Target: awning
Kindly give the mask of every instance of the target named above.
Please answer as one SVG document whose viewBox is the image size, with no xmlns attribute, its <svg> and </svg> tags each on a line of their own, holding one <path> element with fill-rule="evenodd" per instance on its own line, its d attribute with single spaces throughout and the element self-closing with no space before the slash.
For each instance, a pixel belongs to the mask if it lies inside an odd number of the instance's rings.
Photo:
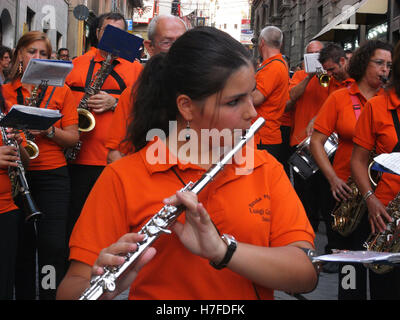
<svg viewBox="0 0 400 320">
<path fill-rule="evenodd" d="M 354 35 L 355 30 L 358 30 L 359 25 L 372 25 L 386 20 L 386 15 L 388 8 L 388 0 L 362 0 L 351 6 L 350 6 L 344 10 L 327 24 L 317 35 L 313 37 L 313 40 L 328 41 L 335 41 L 346 38 L 349 35 Z M 349 18 L 352 23 L 350 24 L 347 23 Z"/>
</svg>

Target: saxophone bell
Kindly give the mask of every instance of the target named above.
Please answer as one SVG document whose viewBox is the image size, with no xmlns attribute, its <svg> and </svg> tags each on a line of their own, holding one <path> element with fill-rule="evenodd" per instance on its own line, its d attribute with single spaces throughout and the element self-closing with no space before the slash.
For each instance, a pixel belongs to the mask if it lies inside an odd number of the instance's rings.
<svg viewBox="0 0 400 320">
<path fill-rule="evenodd" d="M 93 130 L 95 126 L 96 122 L 94 115 L 88 110 L 83 108 L 78 108 L 78 130 L 81 132 L 89 132 Z"/>
<path fill-rule="evenodd" d="M 24 148 L 28 154 L 30 160 L 32 160 L 38 157 L 39 153 L 39 148 L 37 145 L 37 144 L 30 140 L 27 140 L 27 144 Z"/>
</svg>

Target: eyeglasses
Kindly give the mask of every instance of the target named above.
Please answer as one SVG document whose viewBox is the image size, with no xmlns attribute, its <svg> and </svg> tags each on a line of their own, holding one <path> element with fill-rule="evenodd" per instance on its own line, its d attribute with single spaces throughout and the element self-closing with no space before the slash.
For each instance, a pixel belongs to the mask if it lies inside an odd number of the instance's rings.
<svg viewBox="0 0 400 320">
<path fill-rule="evenodd" d="M 161 41 L 157 43 L 159 47 L 164 48 L 170 48 L 174 42 L 173 40 L 165 40 Z"/>
<path fill-rule="evenodd" d="M 388 69 L 392 69 L 392 64 L 391 62 L 387 62 L 383 60 L 375 60 L 371 59 L 370 61 L 374 63 L 378 66 L 382 68 L 382 67 L 386 67 Z"/>
</svg>

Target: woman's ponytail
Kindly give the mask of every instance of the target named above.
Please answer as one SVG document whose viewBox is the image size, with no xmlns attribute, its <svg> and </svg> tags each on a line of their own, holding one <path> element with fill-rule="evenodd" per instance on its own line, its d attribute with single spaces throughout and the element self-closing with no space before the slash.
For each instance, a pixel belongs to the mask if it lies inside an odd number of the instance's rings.
<svg viewBox="0 0 400 320">
<path fill-rule="evenodd" d="M 133 108 L 130 115 L 130 123 L 128 127 L 127 134 L 125 141 L 129 141 L 136 152 L 143 148 L 147 143 L 146 137 L 148 132 L 152 129 L 160 129 L 167 133 L 168 129 L 169 121 L 176 119 L 177 110 L 173 92 L 172 84 L 169 80 L 164 67 L 165 57 L 165 53 L 160 53 L 149 60 L 146 65 L 134 87 L 132 93 L 132 98 Z"/>
</svg>

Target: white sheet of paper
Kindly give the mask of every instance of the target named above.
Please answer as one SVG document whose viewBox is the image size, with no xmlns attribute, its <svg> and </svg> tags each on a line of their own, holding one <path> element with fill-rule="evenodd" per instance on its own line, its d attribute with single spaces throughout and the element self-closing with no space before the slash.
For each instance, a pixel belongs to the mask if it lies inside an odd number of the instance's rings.
<svg viewBox="0 0 400 320">
<path fill-rule="evenodd" d="M 36 85 L 41 84 L 42 81 L 46 81 L 48 86 L 53 86 L 60 87 L 64 85 L 66 77 L 71 71 L 73 67 L 72 62 L 59 60 L 30 59 L 27 67 L 21 80 L 22 83 L 32 84 Z"/>
<path fill-rule="evenodd" d="M 349 251 L 343 250 L 336 253 L 319 256 L 314 259 L 322 261 L 341 262 L 345 262 L 362 263 L 367 264 L 372 263 L 387 262 L 396 263 L 400 262 L 400 253 L 377 252 L 371 251 Z"/>
<path fill-rule="evenodd" d="M 389 153 L 381 154 L 374 158 L 374 161 L 381 165 L 382 166 L 394 172 L 399 175 L 400 175 L 400 152 L 392 152 L 394 153 Z"/>
<path fill-rule="evenodd" d="M 318 59 L 319 57 L 319 53 L 314 53 L 310 54 L 305 54 L 304 57 L 304 65 L 306 73 L 314 73 L 316 72 L 319 67 L 321 71 L 325 71 L 324 70 L 321 64 Z"/>
</svg>

